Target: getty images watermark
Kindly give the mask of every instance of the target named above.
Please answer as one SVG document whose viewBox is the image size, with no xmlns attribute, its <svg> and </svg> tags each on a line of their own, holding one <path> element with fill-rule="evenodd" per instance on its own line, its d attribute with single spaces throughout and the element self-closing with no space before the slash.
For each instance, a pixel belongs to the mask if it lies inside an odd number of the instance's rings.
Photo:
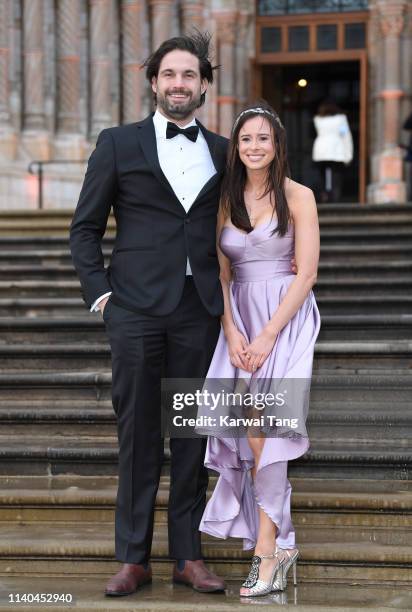
<svg viewBox="0 0 412 612">
<path fill-rule="evenodd" d="M 224 436 L 247 436 L 251 427 L 267 436 L 307 436 L 305 424 L 308 409 L 310 381 L 303 379 L 262 379 L 254 381 L 225 379 L 162 379 L 162 429 L 172 437 L 196 437 L 201 435 Z"/>
</svg>

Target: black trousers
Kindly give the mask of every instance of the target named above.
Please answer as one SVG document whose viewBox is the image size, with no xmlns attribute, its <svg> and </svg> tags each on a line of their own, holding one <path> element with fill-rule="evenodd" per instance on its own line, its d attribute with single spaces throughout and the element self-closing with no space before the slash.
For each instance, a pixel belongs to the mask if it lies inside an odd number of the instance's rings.
<svg viewBox="0 0 412 612">
<path fill-rule="evenodd" d="M 344 171 L 345 167 L 344 162 L 326 161 L 317 162 L 317 163 L 321 173 L 321 193 L 319 197 L 320 201 L 325 202 L 339 202 L 342 195 Z"/>
<path fill-rule="evenodd" d="M 161 376 L 173 378 L 203 377 L 207 372 L 217 341 L 220 328 L 219 319 L 210 315 L 201 302 L 192 277 L 187 277 L 182 298 L 173 314 L 162 317 L 136 313 L 119 306 L 109 298 L 103 314 L 111 349 L 112 361 L 112 400 L 117 419 L 119 450 L 118 473 L 119 477 L 115 521 L 115 553 L 118 560 L 127 563 L 145 563 L 150 559 L 153 530 L 155 500 L 160 478 L 165 443 L 161 435 Z M 188 439 L 176 438 L 170 440 L 171 457 L 168 514 L 169 552 L 171 558 L 191 560 L 201 559 L 200 533 L 198 527 L 205 507 L 208 473 L 203 464 L 206 442 L 204 438 Z"/>
</svg>

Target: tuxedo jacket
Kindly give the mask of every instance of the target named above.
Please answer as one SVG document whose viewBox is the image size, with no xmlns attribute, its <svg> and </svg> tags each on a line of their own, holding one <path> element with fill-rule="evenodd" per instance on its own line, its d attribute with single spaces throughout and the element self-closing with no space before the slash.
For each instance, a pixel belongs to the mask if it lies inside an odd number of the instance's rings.
<svg viewBox="0 0 412 612">
<path fill-rule="evenodd" d="M 170 314 L 180 302 L 185 282 L 188 257 L 195 285 L 204 306 L 211 315 L 218 316 L 223 313 L 223 299 L 219 277 L 219 268 L 216 250 L 216 224 L 221 182 L 226 163 L 227 139 L 209 131 L 197 121 L 207 143 L 217 172 L 205 185 L 199 187 L 198 196 L 187 213 L 175 194 L 161 169 L 157 153 L 156 138 L 152 115 L 137 123 L 105 129 L 99 134 L 95 149 L 90 157 L 84 181 L 70 228 L 70 247 L 74 266 L 80 279 L 83 298 L 89 308 L 97 298 L 108 291 L 112 291 L 111 301 L 132 311 L 160 316 Z M 116 223 L 116 236 L 109 266 L 105 269 L 101 243 L 112 206 Z"/>
</svg>

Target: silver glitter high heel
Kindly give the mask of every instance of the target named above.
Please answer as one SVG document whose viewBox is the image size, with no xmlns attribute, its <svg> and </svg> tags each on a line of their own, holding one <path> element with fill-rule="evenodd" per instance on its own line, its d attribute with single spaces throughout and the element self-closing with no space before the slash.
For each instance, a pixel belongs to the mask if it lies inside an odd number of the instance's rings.
<svg viewBox="0 0 412 612">
<path fill-rule="evenodd" d="M 291 566 L 293 566 L 293 580 L 295 587 L 297 584 L 296 563 L 299 556 L 299 550 L 296 548 L 291 550 L 287 549 L 281 549 L 283 554 L 282 561 L 283 559 L 282 568 L 282 576 L 278 575 L 273 582 L 272 589 L 274 591 L 282 591 L 286 589 L 287 585 L 287 574 Z"/>
<path fill-rule="evenodd" d="M 265 595 L 269 593 L 273 590 L 273 585 L 278 579 L 281 585 L 283 585 L 283 565 L 285 561 L 281 556 L 281 549 L 276 548 L 275 552 L 270 555 L 253 556 L 251 568 L 247 579 L 243 582 L 242 587 L 247 588 L 251 591 L 247 594 L 242 594 L 241 597 L 251 597 Z M 259 579 L 259 569 L 262 559 L 272 559 L 276 558 L 278 561 L 277 565 L 273 568 L 272 575 L 269 582 L 266 582 Z"/>
</svg>

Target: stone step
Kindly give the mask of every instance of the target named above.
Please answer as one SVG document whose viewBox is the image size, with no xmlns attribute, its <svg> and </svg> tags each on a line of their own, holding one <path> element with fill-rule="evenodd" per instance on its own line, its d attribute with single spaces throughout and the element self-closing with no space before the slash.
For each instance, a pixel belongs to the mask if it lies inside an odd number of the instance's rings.
<svg viewBox="0 0 412 612">
<path fill-rule="evenodd" d="M 113 522 L 95 524 L 91 523 L 65 522 L 58 524 L 0 525 L 0 574 L 16 574 L 25 561 L 30 561 L 36 568 L 37 576 L 47 572 L 52 558 L 56 571 L 65 569 L 65 575 L 74 574 L 105 573 L 108 562 L 112 562 L 114 558 Z M 335 566 L 356 568 L 365 581 L 381 580 L 385 582 L 395 579 L 401 584 L 409 584 L 411 580 L 410 565 L 412 561 L 411 547 L 400 545 L 386 545 L 373 542 L 346 542 L 345 537 L 349 529 L 334 530 L 332 542 L 322 542 L 318 540 L 323 530 L 322 525 L 317 529 L 312 528 L 312 540 L 300 543 L 299 575 L 303 581 L 311 575 L 319 577 L 329 566 L 333 575 Z M 211 567 L 224 577 L 236 579 L 244 576 L 250 561 L 250 552 L 242 550 L 240 542 L 230 539 L 221 541 L 206 536 L 203 540 L 203 554 L 206 561 L 212 563 Z M 152 549 L 152 559 L 160 564 L 168 561 L 168 550 L 166 525 L 156 525 Z M 163 565 L 164 575 L 170 572 L 170 567 Z M 310 573 L 305 574 L 304 570 L 305 566 L 311 566 Z M 94 567 L 94 571 L 90 572 L 90 567 Z"/>
<path fill-rule="evenodd" d="M 352 265 L 355 271 L 366 263 L 370 263 L 385 257 L 384 264 L 397 260 L 401 261 L 405 260 L 409 262 L 412 255 L 412 244 L 386 244 L 379 242 L 375 244 L 365 244 L 361 245 L 353 244 L 321 244 L 320 257 L 320 270 L 328 265 L 340 266 L 341 264 Z M 5 272 L 10 268 L 10 275 L 17 267 L 39 268 L 38 273 L 47 268 L 53 272 L 54 268 L 68 274 L 67 270 L 73 271 L 72 257 L 68 250 L 52 248 L 48 250 L 43 249 L 17 250 L 3 249 L 0 253 L 0 265 Z M 103 252 L 106 267 L 109 264 L 112 249 L 105 248 Z"/>
<path fill-rule="evenodd" d="M 81 401 L 94 402 L 111 401 L 111 372 L 91 371 L 56 372 L 52 371 L 39 372 L 38 370 L 26 371 L 15 370 L 7 373 L 0 372 L 0 402 L 19 401 Z M 327 370 L 314 372 L 312 379 L 311 401 L 346 402 L 378 402 L 409 401 L 412 393 L 412 378 L 407 370 L 383 369 L 378 372 L 374 368 L 363 370 Z"/>
<path fill-rule="evenodd" d="M 59 398 L 43 399 L 19 399 L 15 397 L 4 399 L 0 396 L 0 418 L 3 422 L 17 423 L 30 422 L 33 426 L 37 423 L 77 423 L 81 424 L 90 423 L 98 424 L 115 423 L 116 418 L 112 408 L 112 403 L 110 399 L 71 399 L 68 389 L 66 395 Z M 368 401 L 359 401 L 353 400 L 349 403 L 343 398 L 339 401 L 330 401 L 321 395 L 315 381 L 312 388 L 309 417 L 313 422 L 344 423 L 375 423 L 376 425 L 388 423 L 408 423 L 412 418 L 410 411 L 406 409 L 409 405 L 408 392 L 407 386 L 406 399 L 401 399 L 397 396 L 390 402 L 385 396 L 380 402 L 378 398 Z"/>
<path fill-rule="evenodd" d="M 336 295 L 319 296 L 315 287 L 315 295 L 321 316 L 328 315 L 357 315 L 400 314 L 405 314 L 409 315 L 412 311 L 412 294 L 406 290 L 402 292 L 399 288 L 395 291 L 387 292 L 382 291 L 378 292 L 361 293 L 349 295 L 346 294 Z M 0 301 L 0 313 L 1 311 L 1 299 Z"/>
<path fill-rule="evenodd" d="M 8 601 L 14 596 L 15 600 L 23 593 L 49 593 L 50 591 L 72 595 L 77 610 L 89 612 L 135 611 L 154 612 L 218 612 L 243 612 L 246 602 L 248 610 L 255 612 L 261 610 L 262 598 L 255 602 L 238 597 L 241 580 L 227 580 L 227 589 L 225 594 L 210 595 L 190 591 L 183 585 L 172 585 L 171 580 L 171 564 L 163 564 L 166 574 L 162 577 L 155 576 L 152 584 L 140 589 L 138 593 L 122 598 L 108 598 L 103 595 L 107 576 L 101 576 L 79 577 L 49 575 L 20 577 L 7 575 L 1 580 Z M 321 608 L 322 612 L 345 612 L 369 608 L 377 612 L 383 612 L 388 609 L 409 611 L 412 604 L 408 586 L 396 586 L 370 583 L 359 584 L 354 588 L 353 583 L 343 584 L 338 577 L 313 580 L 302 574 L 301 566 L 300 569 L 297 588 L 289 585 L 287 591 L 274 593 L 264 598 L 267 605 L 292 605 L 297 612 L 313 612 Z M 50 612 L 60 612 L 67 609 L 68 604 L 48 604 L 46 609 Z M 34 605 L 20 603 L 17 608 L 23 612 L 32 612 Z M 0 610 L 12 610 L 7 603 L 4 607 L 0 602 Z M 113 564 L 113 573 L 118 570 L 119 565 Z M 154 571 L 158 569 L 158 563 L 154 563 Z M 49 589 L 52 582 L 54 589 Z"/>
<path fill-rule="evenodd" d="M 342 208 L 325 208 L 318 203 L 318 210 L 320 222 L 326 224 L 343 222 L 350 223 L 354 222 L 357 223 L 367 220 L 371 222 L 383 222 L 392 224 L 404 221 L 412 220 L 412 206 L 406 204 L 401 207 L 395 208 L 395 207 L 384 209 L 379 205 L 374 205 Z M 14 214 L 14 211 L 2 210 L 0 217 L 0 228 L 24 228 L 30 223 L 34 226 L 40 226 L 55 227 L 64 226 L 68 228 L 73 217 L 74 210 L 62 210 L 57 213 L 50 211 L 29 210 L 25 211 L 19 211 L 19 215 Z M 111 213 L 108 220 L 108 224 L 115 224 L 115 219 L 113 214 Z"/>
<path fill-rule="evenodd" d="M 40 370 L 78 370 L 80 366 L 85 371 L 98 369 L 107 369 L 111 367 L 110 347 L 107 341 L 105 343 L 39 344 L 6 344 L 0 345 L 0 367 L 3 372 L 20 369 L 25 370 L 35 369 Z M 384 341 L 317 341 L 315 348 L 315 355 L 314 370 L 320 369 L 368 368 L 412 367 L 412 341 L 404 340 L 388 340 Z"/>
<path fill-rule="evenodd" d="M 344 295 L 321 296 L 315 287 L 316 300 L 322 315 L 371 315 L 402 314 L 410 315 L 412 311 L 412 295 L 406 291 L 384 292 L 384 286 L 380 293 L 372 293 Z M 54 317 L 88 315 L 88 310 L 83 300 L 79 297 L 11 297 L 7 298 L 1 297 L 0 302 L 0 317 L 23 316 L 30 318 L 43 317 Z"/>
<path fill-rule="evenodd" d="M 407 273 L 393 273 L 375 277 L 363 276 L 355 276 L 351 275 L 346 277 L 335 276 L 331 275 L 330 278 L 319 278 L 314 288 L 316 298 L 333 297 L 358 297 L 387 294 L 390 298 L 392 292 L 397 294 L 412 293 L 412 275 Z M 62 298 L 78 297 L 80 293 L 80 283 L 76 280 L 62 280 L 58 278 L 54 280 L 0 280 L 0 290 L 3 300 L 9 298 Z"/>
<path fill-rule="evenodd" d="M 107 339 L 104 323 L 101 316 L 88 313 L 73 317 L 0 317 L 0 330 L 1 344 L 56 344 L 77 342 L 86 343 L 104 343 Z M 403 314 L 353 315 L 323 315 L 319 340 L 367 340 L 412 339 L 412 315 Z"/>
<path fill-rule="evenodd" d="M 402 203 L 388 202 L 390 203 L 368 204 L 356 202 L 319 203 L 317 205 L 319 216 L 328 215 L 351 215 L 355 214 L 361 216 L 375 212 L 381 214 L 385 214 L 391 216 L 395 213 L 403 213 L 412 212 L 412 202 Z M 74 212 L 74 208 L 58 208 L 36 209 L 29 208 L 25 209 L 4 209 L 0 210 L 0 219 L 13 219 L 11 220 L 32 218 L 37 219 L 50 219 L 72 218 Z"/>
<path fill-rule="evenodd" d="M 382 211 L 378 206 L 358 211 L 354 209 L 348 210 L 335 211 L 319 208 L 319 221 L 321 226 L 372 224 L 378 224 L 390 226 L 412 223 L 412 207 L 405 205 L 404 210 L 398 209 Z M 25 215 L 16 216 L 7 211 L 1 211 L 0 222 L 0 232 L 5 233 L 8 229 L 8 235 L 21 233 L 33 229 L 33 233 L 42 228 L 54 233 L 61 231 L 69 232 L 74 210 L 57 214 L 40 214 L 36 211 L 27 211 Z M 109 229 L 115 228 L 116 222 L 113 214 L 109 215 L 107 225 Z"/>
<path fill-rule="evenodd" d="M 74 437 L 93 440 L 107 439 L 111 442 L 117 437 L 116 418 L 110 402 L 94 403 L 65 400 L 58 402 L 8 400 L 0 401 L 0 422 L 1 436 L 7 440 L 18 440 L 27 435 L 59 440 L 63 437 Z M 410 402 L 406 401 L 380 402 L 329 402 L 325 400 L 311 400 L 307 427 L 310 440 L 316 445 L 317 440 L 326 439 L 332 435 L 336 441 L 353 440 L 357 439 L 363 442 L 367 440 L 381 442 L 385 439 L 388 445 L 398 441 L 400 448 L 412 443 L 412 415 L 410 411 Z"/>
<path fill-rule="evenodd" d="M 336 529 L 346 542 L 372 542 L 385 545 L 412 545 L 412 481 L 335 480 L 290 478 L 293 491 L 292 502 L 292 518 L 301 543 L 312 541 L 312 530 L 318 530 L 321 525 L 325 528 L 320 535 L 319 543 L 334 541 Z M 114 521 L 114 512 L 117 489 L 117 477 L 78 477 L 69 475 L 50 478 L 40 477 L 0 477 L 0 523 L 33 525 L 50 521 L 61 524 L 66 522 L 93 523 L 106 523 Z M 169 476 L 162 476 L 156 499 L 155 521 L 157 525 L 166 524 L 169 493 Z M 216 477 L 210 476 L 208 498 L 216 485 Z M 343 533 L 345 527 L 348 533 Z"/>
<path fill-rule="evenodd" d="M 117 473 L 117 437 L 104 435 L 98 437 L 93 435 L 90 429 L 84 437 L 65 435 L 62 427 L 60 436 L 54 435 L 51 440 L 50 435 L 34 435 L 29 432 L 21 433 L 14 436 L 0 434 L 0 475 L 45 475 L 76 474 L 84 476 L 99 475 L 113 475 Z M 290 475 L 302 477 L 349 478 L 359 477 L 359 469 L 365 478 L 396 479 L 407 479 L 410 472 L 411 458 L 407 438 L 390 440 L 384 439 L 373 439 L 370 435 L 365 438 L 334 437 L 330 442 L 328 438 L 310 438 L 311 446 L 308 452 L 302 457 L 292 462 Z M 165 469 L 167 474 L 169 467 L 167 453 L 165 457 Z"/>
<path fill-rule="evenodd" d="M 370 340 L 409 339 L 412 334 L 412 315 L 404 314 L 386 314 L 364 315 L 360 314 L 326 315 L 321 315 L 321 328 L 319 336 L 319 340 L 333 340 L 335 341 L 356 339 L 361 340 Z"/>
<path fill-rule="evenodd" d="M 7 217 L 0 217 L 0 235 L 5 236 L 14 236 L 18 237 L 47 235 L 60 236 L 68 236 L 71 222 L 71 218 L 67 216 L 57 217 L 47 217 L 43 218 L 36 216 L 29 218 L 14 218 L 9 216 Z M 116 225 L 113 215 L 108 218 L 106 233 L 114 233 Z"/>
<path fill-rule="evenodd" d="M 103 593 L 107 576 L 85 576 L 71 577 L 66 575 L 56 576 L 53 572 L 49 575 L 20 577 L 7 575 L 2 580 L 5 594 L 16 597 L 23 592 L 38 593 L 48 593 L 52 590 L 57 593 L 72 594 L 77 610 L 89 612 L 95 611 L 102 612 L 124 611 L 167 612 L 243 612 L 245 605 L 252 612 L 260 611 L 263 597 L 254 602 L 238 596 L 241 580 L 227 580 L 227 589 L 225 594 L 210 595 L 190 591 L 183 585 L 172 585 L 171 580 L 171 564 L 154 564 L 155 577 L 152 584 L 140 589 L 138 593 L 127 597 L 113 598 L 105 597 Z M 307 574 L 308 568 L 299 566 L 298 587 L 288 586 L 287 591 L 274 593 L 264 598 L 264 604 L 281 605 L 291 604 L 296 612 L 314 612 L 320 609 L 324 612 L 346 612 L 354 610 L 372 609 L 376 612 L 383 612 L 388 609 L 409 611 L 412 605 L 410 591 L 408 586 L 377 584 L 369 582 L 365 584 L 343 583 L 334 566 L 333 578 L 313 579 Z M 68 604 L 47 604 L 47 611 L 52 612 L 67 610 Z M 32 612 L 34 604 L 25 605 L 20 603 L 17 608 L 23 612 Z M 165 572 L 163 577 L 156 577 L 159 568 Z M 4 608 L 0 602 L 0 610 L 10 610 L 7 604 Z M 113 574 L 120 566 L 113 563 Z M 52 582 L 54 589 L 49 589 Z"/>
<path fill-rule="evenodd" d="M 356 259 L 358 258 L 369 257 L 373 255 L 382 258 L 383 256 L 393 258 L 395 255 L 400 258 L 403 256 L 410 256 L 412 249 L 412 245 L 407 243 L 402 243 L 395 240 L 382 240 L 375 242 L 370 242 L 363 244 L 349 243 L 337 244 L 321 243 L 321 262 L 325 257 L 337 257 L 335 258 L 350 257 Z M 111 251 L 107 248 L 106 252 L 109 256 Z"/>
<path fill-rule="evenodd" d="M 375 257 L 370 261 L 359 262 L 357 259 L 340 261 L 338 260 L 320 261 L 319 266 L 318 286 L 331 279 L 339 281 L 359 277 L 364 279 L 368 275 L 374 277 L 391 279 L 398 276 L 405 277 L 412 272 L 412 260 L 408 259 L 400 259 L 380 260 Z M 17 264 L 13 262 L 0 263 L 0 282 L 17 282 L 21 283 L 39 281 L 39 284 L 56 279 L 60 281 L 77 281 L 77 275 L 72 264 L 55 264 L 51 263 L 35 264 Z"/>
<path fill-rule="evenodd" d="M 386 244 L 410 245 L 410 239 L 412 235 L 412 228 L 407 224 L 399 224 L 393 227 L 385 221 L 380 224 L 375 224 L 368 227 L 363 224 L 344 225 L 341 227 L 320 225 L 320 236 L 322 246 L 333 245 L 366 245 L 379 243 Z M 20 248 L 21 250 L 36 249 L 62 249 L 69 250 L 69 235 L 68 230 L 55 236 L 46 226 L 40 233 L 33 233 L 32 235 L 28 232 L 22 235 L 12 234 L 9 230 L 4 234 L 0 233 L 0 250 Z M 102 244 L 103 248 L 108 248 L 113 245 L 115 236 L 114 231 L 108 230 L 104 235 Z"/>
<path fill-rule="evenodd" d="M 317 207 L 319 216 L 328 215 L 335 215 L 339 216 L 354 215 L 360 216 L 369 215 L 374 212 L 391 216 L 394 213 L 412 213 L 412 202 L 405 203 L 394 203 L 369 204 L 351 203 L 317 203 Z"/>
<path fill-rule="evenodd" d="M 15 262 L 21 264 L 59 264 L 73 265 L 68 240 L 57 239 L 29 238 L 19 241 L 0 236 L 0 262 L 5 263 Z M 359 244 L 356 240 L 339 242 L 339 236 L 333 235 L 334 241 L 324 240 L 328 234 L 321 235 L 321 261 L 328 257 L 340 259 L 348 257 L 361 260 L 374 255 L 380 258 L 384 255 L 392 258 L 396 257 L 400 258 L 411 255 L 412 247 L 410 242 L 392 238 L 387 240 L 383 237 L 374 242 L 370 241 Z M 114 240 L 108 237 L 104 237 L 102 251 L 107 263 L 114 247 Z"/>
<path fill-rule="evenodd" d="M 364 226 L 354 226 L 335 228 L 321 228 L 321 232 L 320 237 L 322 245 L 326 246 L 331 244 L 344 245 L 350 244 L 362 247 L 371 243 L 376 244 L 379 240 L 384 244 L 397 242 L 399 244 L 410 244 L 412 232 L 409 226 L 403 227 L 390 227 L 377 225 L 368 227 Z"/>
</svg>

